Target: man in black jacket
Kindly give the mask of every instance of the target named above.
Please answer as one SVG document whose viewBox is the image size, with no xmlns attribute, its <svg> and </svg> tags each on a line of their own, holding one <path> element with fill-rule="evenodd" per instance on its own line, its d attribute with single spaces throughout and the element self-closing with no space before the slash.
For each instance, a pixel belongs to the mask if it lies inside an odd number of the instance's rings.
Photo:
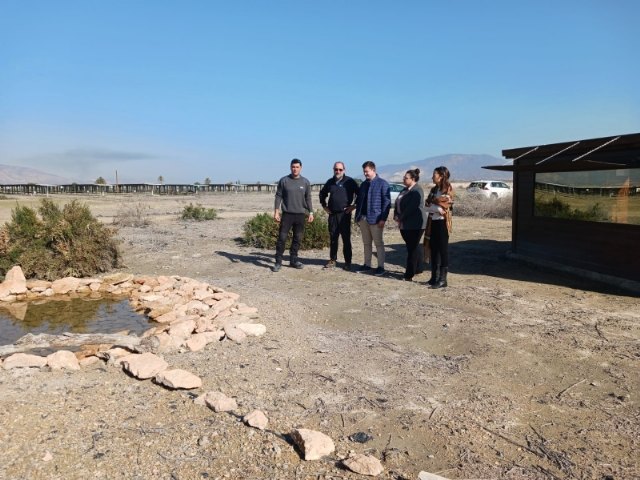
<svg viewBox="0 0 640 480">
<path fill-rule="evenodd" d="M 320 192 L 320 202 L 325 211 L 329 214 L 328 223 L 330 238 L 330 259 L 324 268 L 332 268 L 336 267 L 339 237 L 342 236 L 343 246 L 343 252 L 345 261 L 344 270 L 351 270 L 352 253 L 351 236 L 351 213 L 355 207 L 353 203 L 358 191 L 358 185 L 351 177 L 346 176 L 346 169 L 343 162 L 336 162 L 333 167 L 334 175 L 325 184 Z"/>
</svg>

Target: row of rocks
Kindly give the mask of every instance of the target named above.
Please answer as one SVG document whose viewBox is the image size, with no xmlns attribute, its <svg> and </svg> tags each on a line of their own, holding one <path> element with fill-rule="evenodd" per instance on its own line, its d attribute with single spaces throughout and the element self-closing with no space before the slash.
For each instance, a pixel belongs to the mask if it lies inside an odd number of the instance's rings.
<svg viewBox="0 0 640 480">
<path fill-rule="evenodd" d="M 119 274 L 93 279 L 79 279 L 70 277 L 52 282 L 26 281 L 19 267 L 13 267 L 0 286 L 0 301 L 8 302 L 60 295 L 102 294 L 121 295 L 126 294 L 135 310 L 144 313 L 157 323 L 143 334 L 138 353 L 111 345 L 86 345 L 77 353 L 61 350 L 45 357 L 21 353 L 8 356 L 0 365 L 6 369 L 22 367 L 49 367 L 53 370 L 76 370 L 101 359 L 140 380 L 152 379 L 155 383 L 170 389 L 195 389 L 203 387 L 201 378 L 187 370 L 169 368 L 169 364 L 158 354 L 174 351 L 198 351 L 213 342 L 225 339 L 241 344 L 248 336 L 261 336 L 267 331 L 265 326 L 251 321 L 259 316 L 256 309 L 237 302 L 239 295 L 189 278 L 176 276 L 136 276 L 129 274 Z M 335 451 L 335 444 L 329 436 L 313 430 L 299 428 L 292 431 L 290 436 L 300 451 L 303 459 L 308 461 L 317 460 Z M 381 461 L 371 455 L 353 454 L 341 461 L 345 467 L 356 473 L 376 477 L 384 471 Z M 194 401 L 198 404 L 205 405 L 216 413 L 227 412 L 239 413 L 237 401 L 221 392 L 211 391 L 198 396 Z M 253 410 L 241 417 L 248 427 L 264 430 L 268 424 L 268 417 L 261 410 Z"/>
</svg>

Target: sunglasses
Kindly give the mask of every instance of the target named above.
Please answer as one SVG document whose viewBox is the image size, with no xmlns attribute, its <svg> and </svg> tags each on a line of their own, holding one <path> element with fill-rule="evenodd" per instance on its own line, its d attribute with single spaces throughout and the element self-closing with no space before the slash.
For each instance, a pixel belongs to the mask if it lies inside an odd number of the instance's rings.
<svg viewBox="0 0 640 480">
<path fill-rule="evenodd" d="M 340 168 L 334 168 L 334 171 L 344 171 L 344 169 Z"/>
</svg>

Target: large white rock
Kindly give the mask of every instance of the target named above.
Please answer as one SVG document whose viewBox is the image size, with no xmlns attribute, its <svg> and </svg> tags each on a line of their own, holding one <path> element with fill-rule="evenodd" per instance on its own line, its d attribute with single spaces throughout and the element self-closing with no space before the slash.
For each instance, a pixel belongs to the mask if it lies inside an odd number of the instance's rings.
<svg viewBox="0 0 640 480">
<path fill-rule="evenodd" d="M 237 409 L 237 402 L 232 398 L 228 397 L 221 392 L 207 392 L 204 396 L 204 403 L 210 408 L 216 412 L 225 412 L 235 410 Z"/>
<path fill-rule="evenodd" d="M 22 294 L 27 292 L 27 284 L 26 279 L 20 266 L 14 266 L 6 273 L 4 281 L 2 283 L 2 287 L 7 289 L 10 294 Z"/>
<path fill-rule="evenodd" d="M 52 370 L 60 370 L 64 369 L 69 370 L 80 370 L 79 362 L 76 356 L 73 352 L 65 350 L 60 350 L 51 354 L 46 357 L 47 363 Z"/>
<path fill-rule="evenodd" d="M 356 454 L 342 461 L 348 469 L 356 473 L 369 476 L 376 476 L 382 473 L 384 469 L 380 461 L 373 456 L 361 454 Z"/>
<path fill-rule="evenodd" d="M 256 336 L 256 337 L 264 335 L 266 332 L 266 326 L 262 324 L 242 323 L 235 326 L 242 331 L 249 336 Z"/>
<path fill-rule="evenodd" d="M 426 472 L 427 471 L 421 471 L 418 476 L 418 480 L 448 480 L 447 478 L 434 474 Z"/>
<path fill-rule="evenodd" d="M 44 357 L 36 355 L 21 353 L 16 353 L 4 359 L 3 368 L 7 370 L 14 368 L 37 367 L 44 367 L 47 363 L 47 359 Z"/>
<path fill-rule="evenodd" d="M 331 438 L 320 432 L 307 429 L 296 429 L 290 435 L 302 453 L 304 460 L 317 460 L 335 451 L 335 445 Z"/>
<path fill-rule="evenodd" d="M 184 320 L 173 323 L 169 328 L 168 333 L 171 337 L 184 341 L 188 339 L 194 331 L 197 323 L 193 320 L 189 319 L 188 320 Z"/>
<path fill-rule="evenodd" d="M 243 331 L 236 327 L 232 326 L 225 326 L 224 329 L 227 338 L 232 341 L 239 344 L 245 341 L 247 336 Z"/>
<path fill-rule="evenodd" d="M 133 376 L 140 379 L 147 379 L 151 378 L 167 369 L 169 365 L 164 359 L 150 352 L 147 352 L 142 354 L 134 354 L 124 357 L 121 361 L 123 368 Z"/>
<path fill-rule="evenodd" d="M 55 295 L 61 295 L 76 291 L 76 290 L 80 284 L 80 279 L 73 277 L 67 277 L 60 279 L 56 280 L 52 283 L 51 287 Z"/>
<path fill-rule="evenodd" d="M 172 389 L 192 389 L 202 387 L 202 380 L 197 376 L 187 371 L 180 369 L 175 369 L 173 370 L 167 370 L 155 376 L 155 381 L 160 384 Z"/>
<path fill-rule="evenodd" d="M 185 346 L 191 351 L 198 351 L 203 349 L 209 342 L 207 335 L 205 333 L 193 334 L 185 343 Z"/>
<path fill-rule="evenodd" d="M 260 430 L 264 430 L 268 423 L 268 419 L 262 411 L 258 410 L 254 410 L 243 417 L 244 423 L 252 427 L 256 428 Z"/>
</svg>

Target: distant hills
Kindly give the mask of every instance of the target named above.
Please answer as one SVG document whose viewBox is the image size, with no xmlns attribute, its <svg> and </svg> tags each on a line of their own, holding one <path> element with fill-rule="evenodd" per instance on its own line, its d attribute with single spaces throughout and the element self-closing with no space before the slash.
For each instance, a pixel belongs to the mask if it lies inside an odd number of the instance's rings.
<svg viewBox="0 0 640 480">
<path fill-rule="evenodd" d="M 429 182 L 434 168 L 441 166 L 445 166 L 450 170 L 452 182 L 464 182 L 478 179 L 495 180 L 511 180 L 513 175 L 509 172 L 505 172 L 482 169 L 481 166 L 498 165 L 504 164 L 506 160 L 485 154 L 444 154 L 409 163 L 377 166 L 377 173 L 383 178 L 392 182 L 401 182 L 405 172 L 416 167 L 421 170 L 421 182 Z"/>
<path fill-rule="evenodd" d="M 74 182 L 71 179 L 51 174 L 31 168 L 0 164 L 0 184 L 25 184 L 29 183 L 42 184 L 50 184 L 54 185 L 63 184 L 70 184 Z"/>
</svg>

